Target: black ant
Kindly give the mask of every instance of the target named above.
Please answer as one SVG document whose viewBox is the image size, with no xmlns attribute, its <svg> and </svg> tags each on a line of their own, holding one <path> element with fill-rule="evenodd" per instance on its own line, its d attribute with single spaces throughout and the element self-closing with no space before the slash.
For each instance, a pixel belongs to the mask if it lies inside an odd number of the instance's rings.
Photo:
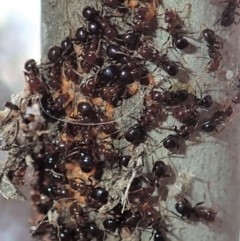
<svg viewBox="0 0 240 241">
<path fill-rule="evenodd" d="M 182 125 L 178 130 L 176 126 L 175 126 L 174 130 L 176 133 L 175 135 L 171 135 L 167 136 L 164 140 L 160 141 L 162 142 L 164 147 L 169 150 L 172 150 L 176 148 L 179 149 L 180 144 L 181 140 L 182 140 L 186 141 L 190 136 L 194 130 L 195 127 L 198 123 L 198 118 L 192 118 L 194 119 L 190 119 L 186 124 Z"/>
<path fill-rule="evenodd" d="M 119 34 L 118 35 L 118 31 L 116 27 L 112 25 L 108 19 L 100 15 L 98 11 L 96 11 L 93 7 L 87 6 L 83 9 L 82 14 L 85 19 L 85 20 L 89 22 L 88 27 L 89 32 L 92 34 L 98 35 L 102 33 L 100 32 L 103 32 L 105 37 L 110 40 L 115 40 Z"/>
<path fill-rule="evenodd" d="M 189 201 L 185 198 L 180 196 L 177 198 L 179 199 L 177 203 L 175 204 L 175 208 L 178 213 L 182 215 L 182 218 L 186 216 L 188 218 L 190 218 L 191 214 L 194 214 L 198 219 L 203 220 L 209 222 L 214 222 L 217 214 L 212 208 L 210 208 L 199 206 L 205 203 L 204 202 L 200 202 L 198 203 L 193 207 Z"/>
<path fill-rule="evenodd" d="M 159 112 L 159 105 L 155 103 L 153 103 L 149 105 L 146 105 L 144 109 L 144 113 L 140 118 L 138 121 L 138 123 L 136 126 L 132 127 L 125 133 L 125 137 L 127 141 L 135 145 L 139 145 L 141 143 L 145 141 L 146 137 L 146 133 L 145 129 L 151 126 L 151 125 L 156 119 Z"/>
<path fill-rule="evenodd" d="M 92 238 L 96 238 L 96 240 L 103 240 L 104 236 L 104 231 L 98 228 L 95 222 L 91 222 L 91 223 L 87 225 L 86 233 Z"/>
<path fill-rule="evenodd" d="M 98 56 L 101 50 L 101 46 L 100 41 L 98 36 L 94 36 L 90 39 L 89 39 L 87 43 L 83 45 L 82 54 L 81 52 L 80 60 L 81 58 L 80 64 L 82 68 L 85 73 L 88 73 L 91 68 L 96 65 L 97 66 L 101 67 L 102 63 L 101 65 L 102 58 Z"/>
</svg>

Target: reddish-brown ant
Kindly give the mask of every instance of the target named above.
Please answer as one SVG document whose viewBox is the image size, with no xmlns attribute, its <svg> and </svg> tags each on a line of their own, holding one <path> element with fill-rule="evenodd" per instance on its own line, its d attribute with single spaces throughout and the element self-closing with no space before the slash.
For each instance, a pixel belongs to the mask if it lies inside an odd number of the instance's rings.
<svg viewBox="0 0 240 241">
<path fill-rule="evenodd" d="M 165 106 L 170 107 L 176 106 L 186 101 L 190 95 L 188 91 L 184 89 L 179 89 L 181 90 L 174 91 L 170 91 L 166 90 L 162 91 L 163 92 L 152 90 L 150 93 L 150 95 L 152 100 L 157 102 L 161 105 Z"/>
<path fill-rule="evenodd" d="M 84 224 L 87 220 L 87 218 L 83 211 L 82 207 L 80 205 L 77 201 L 73 201 L 69 209 L 69 210 L 71 217 L 72 221 L 76 222 L 79 226 L 79 224 Z"/>
<path fill-rule="evenodd" d="M 157 12 L 156 9 L 156 5 L 155 1 L 150 2 L 152 3 L 147 3 L 146 6 L 137 8 L 134 14 L 133 23 L 134 24 L 133 29 L 135 31 L 145 35 L 149 34 L 150 31 L 152 31 L 151 27 L 151 23 L 156 16 Z"/>
<path fill-rule="evenodd" d="M 81 61 L 80 64 L 84 72 L 87 72 L 84 67 L 87 63 L 89 66 L 87 66 L 91 69 L 94 65 L 99 65 L 97 64 L 101 62 L 100 59 L 99 54 L 101 50 L 101 45 L 98 36 L 93 36 L 87 43 L 83 45 L 83 49 L 80 56 Z"/>
<path fill-rule="evenodd" d="M 37 92 L 41 91 L 42 85 L 39 75 L 39 70 L 36 64 L 35 60 L 31 59 L 27 61 L 24 66 L 24 73 L 26 80 L 27 83 L 31 92 Z"/>
<path fill-rule="evenodd" d="M 194 102 L 190 104 L 188 104 L 184 106 L 177 107 L 177 108 L 173 110 L 173 117 L 182 123 L 187 123 L 194 119 L 196 119 L 199 114 L 199 113 L 197 110 L 199 107 L 205 110 L 207 110 L 212 106 L 213 100 L 212 102 L 212 97 L 209 95 L 208 95 L 200 99 L 196 97 L 194 98 Z"/>
<path fill-rule="evenodd" d="M 163 70 L 169 74 L 171 76 L 176 76 L 179 70 L 178 63 L 180 62 L 175 62 L 168 59 L 167 54 L 161 55 L 160 56 L 159 51 L 152 47 L 147 45 L 143 45 L 138 48 L 138 52 L 144 59 L 154 63 L 158 66 L 162 66 Z"/>
<path fill-rule="evenodd" d="M 182 28 L 181 22 L 176 11 L 171 9 L 167 9 L 165 12 L 164 17 L 164 22 L 168 24 L 166 29 L 165 29 L 161 27 L 161 29 L 163 29 L 167 31 L 170 34 L 168 40 L 167 39 L 167 43 L 171 35 L 172 38 L 172 45 L 175 49 L 175 47 L 181 50 L 186 48 L 189 46 L 189 42 L 183 37 L 189 32 L 181 30 Z M 178 12 L 182 12 L 186 6 L 188 6 L 191 4 L 186 4 L 182 10 Z"/>
<path fill-rule="evenodd" d="M 52 105 L 50 105 L 50 107 L 53 111 L 58 110 L 58 111 L 61 110 L 66 107 L 69 102 L 69 97 L 67 93 L 61 93 L 63 94 L 59 94 L 54 100 Z"/>
<path fill-rule="evenodd" d="M 146 202 L 141 206 L 140 207 L 140 211 L 143 218 L 144 219 L 147 221 L 148 225 L 152 225 L 153 226 L 160 222 L 161 217 L 160 213 L 148 202 Z"/>
<path fill-rule="evenodd" d="M 221 39 L 217 36 L 213 30 L 209 29 L 205 29 L 202 31 L 204 39 L 207 43 L 209 58 L 210 56 L 211 60 L 208 64 L 208 73 L 213 72 L 214 72 L 220 68 L 220 62 L 222 58 L 222 54 L 218 51 L 223 48 L 223 44 Z"/>
<path fill-rule="evenodd" d="M 107 202 L 108 196 L 108 192 L 104 189 L 100 187 L 95 187 L 96 185 L 89 184 L 91 185 L 89 185 L 84 182 L 86 181 L 80 178 L 81 182 L 78 182 L 73 179 L 69 180 L 69 184 L 71 188 L 78 191 L 80 194 L 81 195 L 85 196 L 86 202 L 90 208 L 91 207 L 92 207 L 97 209 Z M 89 180 L 91 181 L 90 177 Z"/>
</svg>

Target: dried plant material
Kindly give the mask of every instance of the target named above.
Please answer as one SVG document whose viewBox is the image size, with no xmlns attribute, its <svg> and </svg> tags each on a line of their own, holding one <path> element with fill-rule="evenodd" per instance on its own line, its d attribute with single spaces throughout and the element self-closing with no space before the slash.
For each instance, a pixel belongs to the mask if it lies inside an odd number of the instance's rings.
<svg viewBox="0 0 240 241">
<path fill-rule="evenodd" d="M 0 192 L 3 197 L 8 200 L 10 199 L 15 200 L 25 200 L 25 197 L 19 191 L 10 181 L 6 175 L 2 174 L 0 181 Z"/>
</svg>

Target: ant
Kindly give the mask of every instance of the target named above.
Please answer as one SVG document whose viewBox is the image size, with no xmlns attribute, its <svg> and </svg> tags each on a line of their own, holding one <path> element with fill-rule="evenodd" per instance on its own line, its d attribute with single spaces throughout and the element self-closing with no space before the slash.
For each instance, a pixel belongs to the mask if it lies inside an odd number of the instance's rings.
<svg viewBox="0 0 240 241">
<path fill-rule="evenodd" d="M 75 38 L 73 39 L 74 43 L 79 44 L 83 44 L 87 42 L 90 37 L 90 35 L 87 31 L 85 27 L 80 27 L 76 30 L 75 34 Z"/>
<path fill-rule="evenodd" d="M 189 95 L 189 93 L 188 91 L 184 89 L 179 89 L 181 90 L 173 91 L 165 91 L 161 92 L 157 91 L 152 91 L 150 92 L 151 100 L 155 101 L 162 105 L 167 106 L 176 106 L 183 102 L 184 102 L 188 99 Z M 169 89 L 171 89 L 170 87 Z"/>
<path fill-rule="evenodd" d="M 72 40 L 68 37 L 61 42 L 61 47 L 57 45 L 53 45 L 49 47 L 47 54 L 49 62 L 51 62 L 48 64 L 53 64 L 54 66 L 58 64 L 62 64 L 64 61 L 66 59 L 71 56 L 74 51 Z"/>
<path fill-rule="evenodd" d="M 168 24 L 166 29 L 165 29 L 161 27 L 161 28 L 169 33 L 169 35 L 168 39 L 164 45 L 167 43 L 171 35 L 172 39 L 172 46 L 182 50 L 188 47 L 189 46 L 189 42 L 183 37 L 189 32 L 185 31 L 179 29 L 182 29 L 181 22 L 176 11 L 171 9 L 167 9 L 165 12 L 164 17 L 164 22 Z M 191 5 L 189 3 L 184 6 L 183 10 L 182 10 L 178 12 L 182 12 L 186 6 L 187 6 Z"/>
<path fill-rule="evenodd" d="M 125 135 L 125 139 L 129 142 L 136 146 L 139 145 L 139 144 L 144 142 L 146 137 L 146 133 L 143 127 L 139 126 L 134 126 L 136 127 L 132 127 L 126 131 Z"/>
<path fill-rule="evenodd" d="M 159 161 L 154 162 L 152 170 L 152 174 L 153 173 L 155 177 L 159 178 L 159 179 L 163 177 L 169 177 L 169 175 L 165 173 L 167 173 L 167 167 L 165 163 L 163 161 L 159 160 Z"/>
<path fill-rule="evenodd" d="M 72 221 L 76 222 L 79 225 L 84 224 L 87 220 L 87 218 L 83 211 L 83 210 L 79 203 L 75 200 L 74 200 L 69 208 L 69 212 L 71 216 Z"/>
<path fill-rule="evenodd" d="M 82 94 L 89 97 L 92 97 L 96 95 L 96 90 L 97 84 L 94 80 L 93 78 L 92 78 L 88 80 L 84 83 L 80 85 L 80 89 Z"/>
<path fill-rule="evenodd" d="M 93 238 L 96 238 L 96 240 L 103 240 L 104 238 L 104 231 L 98 228 L 95 222 L 91 222 L 91 223 L 87 225 L 87 234 Z"/>
<path fill-rule="evenodd" d="M 83 45 L 82 50 L 80 57 L 80 66 L 81 64 L 82 70 L 86 73 L 88 73 L 90 69 L 92 69 L 93 66 L 97 66 L 101 67 L 102 63 L 102 58 L 98 56 L 101 51 L 101 46 L 100 41 L 98 36 L 93 36 L 87 43 Z"/>
<path fill-rule="evenodd" d="M 104 219 L 103 223 L 103 227 L 107 230 L 112 231 L 110 232 L 115 232 L 116 230 L 117 229 L 118 229 L 120 221 L 116 220 L 117 219 L 108 218 L 106 219 Z"/>
<path fill-rule="evenodd" d="M 103 221 L 103 225 L 105 229 L 110 231 L 115 232 L 116 229 L 118 229 L 118 233 L 121 229 L 121 228 L 125 227 L 131 230 L 135 228 L 138 225 L 142 218 L 140 211 L 136 211 L 134 212 L 130 210 L 126 210 L 122 211 L 123 209 L 123 207 L 121 203 L 119 203 L 111 210 L 110 211 L 112 216 L 113 214 L 114 218 L 115 219 L 109 218 L 108 218 Z"/>
<path fill-rule="evenodd" d="M 140 33 L 136 31 L 129 31 L 125 33 L 126 34 L 121 35 L 121 37 L 120 41 L 124 43 L 124 45 L 127 49 L 132 51 L 137 49 L 140 43 L 141 43 L 140 38 Z"/>
<path fill-rule="evenodd" d="M 144 113 L 140 118 L 138 121 L 138 123 L 135 127 L 131 127 L 125 134 L 125 137 L 127 141 L 135 145 L 138 145 L 146 140 L 146 135 L 145 128 L 149 127 L 156 119 L 159 112 L 159 105 L 155 103 L 152 103 L 152 104 L 145 106 Z"/>
<path fill-rule="evenodd" d="M 159 105 L 157 103 L 153 103 L 149 105 L 147 105 L 145 106 L 143 115 L 142 115 L 138 121 L 137 127 L 143 127 L 141 128 L 149 127 L 156 119 L 158 115 L 159 111 Z"/>
<path fill-rule="evenodd" d="M 134 212 L 130 211 L 126 210 L 128 211 L 124 211 L 122 215 L 122 219 L 121 224 L 123 227 L 126 227 L 131 230 L 134 230 L 141 220 L 142 218 L 141 212 L 140 211 L 136 211 Z"/>
<path fill-rule="evenodd" d="M 223 43 L 221 39 L 217 36 L 213 30 L 209 29 L 205 29 L 202 31 L 204 39 L 207 43 L 209 58 L 210 56 L 211 60 L 208 64 L 208 73 L 213 72 L 219 69 L 220 65 L 220 62 L 222 58 L 222 54 L 218 51 L 223 48 Z"/>
<path fill-rule="evenodd" d="M 69 99 L 68 93 L 62 93 L 60 94 L 54 99 L 52 105 L 51 103 L 50 108 L 54 111 L 60 111 L 65 108 L 68 104 L 70 100 Z"/>
<path fill-rule="evenodd" d="M 232 115 L 233 111 L 233 110 L 232 106 L 228 106 L 227 108 L 220 110 L 214 113 L 211 119 L 205 122 L 201 127 L 202 131 L 207 132 L 211 132 L 215 131 L 218 132 L 217 127 L 220 123 L 224 128 L 225 124 L 223 122 Z"/>
<path fill-rule="evenodd" d="M 50 62 L 51 63 L 55 64 L 60 61 L 62 55 L 62 51 L 61 47 L 60 47 L 56 45 L 52 45 L 54 46 L 50 46 L 48 50 L 47 57 L 48 55 L 48 59 Z"/>
<path fill-rule="evenodd" d="M 37 92 L 41 91 L 42 87 L 42 84 L 39 75 L 39 70 L 34 59 L 31 59 L 27 61 L 24 66 L 24 75 L 27 83 L 31 92 Z"/>
<path fill-rule="evenodd" d="M 64 69 L 63 73 L 64 77 L 68 80 L 70 80 L 75 83 L 78 83 L 79 78 L 79 74 L 77 72 L 77 57 L 75 53 L 74 52 L 74 56 L 73 54 L 64 61 L 63 66 L 63 71 Z"/>
<path fill-rule="evenodd" d="M 116 127 L 115 123 L 111 123 L 105 124 L 103 123 L 110 122 L 111 121 L 109 117 L 108 117 L 102 113 L 98 113 L 97 116 L 97 121 L 100 123 L 102 123 L 104 124 L 102 125 L 100 124 L 100 128 L 103 132 L 103 133 L 107 135 L 111 135 L 112 137 L 116 136 L 114 134 L 118 133 L 119 131 Z"/>
<path fill-rule="evenodd" d="M 85 180 L 81 178 L 78 178 L 83 182 L 77 182 L 76 180 L 72 179 L 69 180 L 69 184 L 71 188 L 79 192 L 81 194 L 79 195 L 85 196 L 86 202 L 89 207 L 92 207 L 97 209 L 101 207 L 102 205 L 107 203 L 108 196 L 108 192 L 104 189 L 100 187 L 94 187 L 98 184 L 93 185 L 91 184 L 90 185 L 86 184 Z M 89 178 L 88 178 L 90 182 L 92 182 L 93 181 Z"/>
<path fill-rule="evenodd" d="M 139 178 L 135 178 L 132 183 L 128 193 L 128 195 L 133 195 L 136 197 L 146 197 L 152 195 L 155 190 L 156 187 L 159 187 L 159 181 L 157 177 L 152 175 L 148 176 L 147 175 L 143 175 L 142 178 L 150 185 L 147 187 L 142 187 L 142 180 Z"/>
<path fill-rule="evenodd" d="M 168 59 L 167 54 L 162 55 L 162 56 L 160 55 L 158 50 L 157 50 L 152 47 L 145 45 L 141 46 L 140 46 L 137 51 L 144 59 L 157 64 L 157 66 L 162 66 L 163 70 L 169 75 L 172 76 L 176 76 L 179 70 L 179 66 L 176 64 L 180 62 L 175 62 Z"/>
<path fill-rule="evenodd" d="M 87 123 L 89 123 L 95 120 L 96 120 L 96 114 L 97 114 L 95 109 L 94 106 L 87 102 L 83 101 L 78 104 L 77 109 L 81 116 L 82 120 L 83 121 Z"/>
<path fill-rule="evenodd" d="M 60 186 L 54 185 L 50 185 L 48 186 L 44 186 L 41 193 L 50 198 L 53 198 L 57 200 L 57 199 L 62 198 L 72 198 L 74 196 L 74 192 L 70 190 L 64 185 Z"/>
<path fill-rule="evenodd" d="M 25 176 L 26 174 L 27 164 L 24 162 L 22 162 L 19 167 L 18 167 L 14 170 L 9 171 L 7 175 L 12 184 L 21 186 L 26 184 Z"/>
<path fill-rule="evenodd" d="M 104 6 L 105 5 L 109 7 L 109 8 L 116 9 L 120 12 L 125 12 L 127 9 L 125 5 L 124 7 L 124 0 L 102 0 Z"/>
<path fill-rule="evenodd" d="M 80 226 L 78 225 L 74 230 L 74 236 L 75 240 L 80 241 L 88 241 L 89 239 L 87 237 L 87 231 L 81 224 Z"/>
<path fill-rule="evenodd" d="M 178 199 L 179 199 L 177 203 L 175 204 L 175 208 L 178 213 L 182 215 L 181 218 L 185 217 L 186 215 L 189 220 L 191 214 L 194 214 L 198 219 L 203 220 L 209 222 L 214 222 L 217 214 L 212 208 L 202 207 L 199 206 L 205 203 L 204 202 L 200 202 L 198 203 L 193 207 L 189 201 L 186 198 L 182 197 L 179 194 Z"/>
<path fill-rule="evenodd" d="M 160 221 L 161 217 L 160 213 L 148 202 L 146 202 L 140 207 L 140 211 L 143 219 L 145 219 L 147 222 L 148 226 L 151 225 L 155 225 Z"/>
<path fill-rule="evenodd" d="M 151 31 L 151 27 L 150 23 L 156 15 L 156 11 L 150 8 L 146 7 L 139 7 L 135 13 L 134 15 L 133 22 L 133 30 L 136 32 L 146 35 Z"/>
<path fill-rule="evenodd" d="M 59 79 L 60 81 L 61 75 L 61 66 L 60 64 L 56 64 L 56 65 L 51 66 L 46 69 L 46 75 L 42 77 L 44 78 L 43 79 L 47 78 L 46 79 L 46 83 L 47 87 L 51 90 L 59 91 L 61 89 L 61 85 Z"/>
<path fill-rule="evenodd" d="M 93 7 L 87 6 L 83 9 L 82 14 L 86 21 L 89 21 L 88 29 L 91 34 L 95 34 L 98 35 L 103 31 L 105 38 L 111 40 L 115 40 L 119 34 L 117 28 L 111 24 L 109 20 L 102 16 L 100 16 L 99 12 L 94 9 Z"/>
<path fill-rule="evenodd" d="M 199 113 L 197 110 L 199 107 L 207 111 L 212 105 L 213 103 L 212 97 L 209 95 L 204 96 L 206 97 L 200 98 L 200 99 L 195 96 L 193 102 L 193 103 L 177 107 L 177 108 L 173 110 L 173 117 L 179 121 L 179 122 L 183 123 L 187 124 L 185 123 L 191 122 L 197 119 L 199 115 Z"/>
<path fill-rule="evenodd" d="M 189 122 L 181 126 L 178 130 L 176 126 L 175 126 L 174 130 L 176 133 L 175 135 L 171 135 L 167 136 L 164 140 L 160 141 L 162 142 L 164 147 L 169 150 L 172 150 L 176 148 L 179 149 L 180 141 L 182 140 L 186 141 L 192 133 L 194 130 L 194 129 L 198 122 L 198 118 L 193 119 L 189 120 Z"/>
<path fill-rule="evenodd" d="M 83 149 L 80 149 L 79 152 L 79 165 L 81 169 L 84 173 L 89 173 L 94 169 L 95 165 L 95 163 L 93 155 L 87 151 Z"/>
<path fill-rule="evenodd" d="M 221 26 L 227 27 L 233 24 L 235 20 L 235 14 L 238 15 L 240 15 L 239 13 L 235 11 L 238 8 L 240 8 L 240 4 L 239 0 L 228 0 L 223 2 L 228 2 L 228 4 L 226 8 L 223 12 L 220 19 L 218 20 L 217 21 L 215 24 L 220 21 L 221 21 Z"/>
</svg>

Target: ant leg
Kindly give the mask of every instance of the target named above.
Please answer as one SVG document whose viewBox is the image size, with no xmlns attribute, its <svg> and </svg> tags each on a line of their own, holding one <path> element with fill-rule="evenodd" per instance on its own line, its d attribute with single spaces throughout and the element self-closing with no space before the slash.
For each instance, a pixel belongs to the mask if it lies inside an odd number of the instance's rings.
<svg viewBox="0 0 240 241">
<path fill-rule="evenodd" d="M 196 204 L 195 207 L 199 206 L 200 205 L 204 204 L 204 202 L 200 202 Z"/>
<path fill-rule="evenodd" d="M 85 180 L 80 177 L 77 177 L 73 179 L 79 179 L 84 183 L 86 183 Z M 92 184 L 92 181 L 89 180 L 89 178 L 92 176 L 89 176 L 88 179 Z"/>
<path fill-rule="evenodd" d="M 152 238 L 155 230 L 153 229 L 150 237 L 149 240 L 150 241 Z"/>
<path fill-rule="evenodd" d="M 188 7 L 189 5 L 189 10 L 191 8 L 192 4 L 190 3 L 186 3 L 181 11 L 177 11 L 177 13 L 179 13 L 183 12 L 187 5 Z"/>
<path fill-rule="evenodd" d="M 169 33 L 168 29 L 164 28 L 160 26 L 157 28 L 165 31 Z"/>
<path fill-rule="evenodd" d="M 240 22 L 240 20 L 237 22 L 235 22 L 235 26 L 236 25 L 234 29 L 228 34 L 228 37 L 236 30 L 237 26 Z M 240 16 L 240 14 L 235 12 L 236 14 Z M 224 42 L 228 40 L 226 38 L 226 40 Z"/>
<path fill-rule="evenodd" d="M 177 195 L 177 197 L 179 201 L 181 197 L 186 203 L 190 203 L 187 199 L 180 194 Z"/>
<path fill-rule="evenodd" d="M 222 127 L 223 126 L 221 130 L 217 131 L 219 130 L 215 129 L 216 133 L 218 133 L 222 131 L 225 127 L 225 123 L 221 123 Z"/>
<path fill-rule="evenodd" d="M 228 2 L 228 3 L 232 1 L 230 0 L 224 0 L 226 1 L 221 1 L 217 2 L 217 4 L 221 3 L 225 3 Z"/>
</svg>

